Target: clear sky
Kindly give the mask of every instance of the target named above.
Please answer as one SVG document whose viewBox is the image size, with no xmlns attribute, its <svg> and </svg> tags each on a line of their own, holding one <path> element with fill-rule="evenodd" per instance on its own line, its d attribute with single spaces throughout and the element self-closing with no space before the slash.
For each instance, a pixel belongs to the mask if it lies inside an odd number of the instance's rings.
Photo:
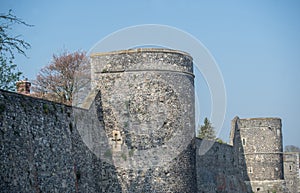
<svg viewBox="0 0 300 193">
<path fill-rule="evenodd" d="M 34 1 L 0 0 L 0 12 L 5 13 L 12 9 L 13 13 L 35 27 L 14 26 L 13 34 L 22 34 L 23 38 L 31 44 L 32 48 L 27 51 L 28 58 L 18 56 L 15 61 L 24 75 L 30 79 L 34 79 L 39 70 L 50 62 L 52 55 L 66 49 L 71 51 L 82 50 L 88 51 L 95 43 L 116 30 L 135 25 L 146 24 L 162 24 L 176 27 L 189 33 L 201 41 L 214 57 L 222 73 L 227 93 L 227 108 L 224 125 L 220 133 L 221 138 L 228 141 L 229 136 L 230 122 L 237 114 L 240 118 L 257 117 L 281 117 L 283 124 L 284 145 L 294 144 L 300 147 L 300 101 L 300 1 L 257 0 L 253 1 L 216 1 L 142 0 L 118 1 L 114 0 L 106 1 L 60 1 L 56 0 L 46 1 Z M 210 98 L 207 85 L 204 80 L 200 78 L 199 90 L 201 111 L 201 119 L 210 116 Z"/>
</svg>

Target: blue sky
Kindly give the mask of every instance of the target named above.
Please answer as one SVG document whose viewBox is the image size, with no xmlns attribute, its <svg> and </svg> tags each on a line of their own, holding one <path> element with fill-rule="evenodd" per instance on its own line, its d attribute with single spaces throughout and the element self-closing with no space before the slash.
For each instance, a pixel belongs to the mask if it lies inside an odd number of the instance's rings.
<svg viewBox="0 0 300 193">
<path fill-rule="evenodd" d="M 214 57 L 222 73 L 227 93 L 227 108 L 224 125 L 220 133 L 221 138 L 228 140 L 231 119 L 237 115 L 241 118 L 256 117 L 281 117 L 283 124 L 284 145 L 294 144 L 300 147 L 300 128 L 298 120 L 300 115 L 300 18 L 300 1 L 280 1 L 276 0 L 268 1 L 194 1 L 190 0 L 186 1 L 173 0 L 121 1 L 112 0 L 108 1 L 34 1 L 0 0 L 0 12 L 4 13 L 11 9 L 18 16 L 35 27 L 14 26 L 13 34 L 22 34 L 24 39 L 30 43 L 32 48 L 27 51 L 28 58 L 19 55 L 15 61 L 26 77 L 33 80 L 41 68 L 49 63 L 53 54 L 58 53 L 65 49 L 72 51 L 79 50 L 88 50 L 97 42 L 116 30 L 135 25 L 146 24 L 161 24 L 176 27 L 189 33 L 201 41 Z M 199 77 L 200 84 L 199 89 L 201 113 L 201 121 L 206 116 L 210 117 L 210 97 L 206 83 L 203 78 Z"/>
</svg>

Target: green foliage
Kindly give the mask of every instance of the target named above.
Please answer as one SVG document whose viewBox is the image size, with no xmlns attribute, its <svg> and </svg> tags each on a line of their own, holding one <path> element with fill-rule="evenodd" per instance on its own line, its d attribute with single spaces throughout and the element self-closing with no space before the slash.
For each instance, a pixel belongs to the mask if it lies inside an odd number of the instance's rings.
<svg viewBox="0 0 300 193">
<path fill-rule="evenodd" d="M 22 73 L 16 69 L 17 65 L 13 61 L 15 57 L 15 52 L 22 55 L 26 56 L 24 49 L 25 50 L 30 48 L 30 44 L 23 40 L 20 35 L 13 35 L 9 33 L 12 29 L 12 25 L 19 24 L 27 26 L 31 26 L 23 21 L 19 18 L 12 14 L 12 10 L 8 10 L 10 11 L 6 14 L 1 13 L 0 16 L 0 89 L 11 90 L 15 90 L 15 83 L 19 80 Z"/>
<path fill-rule="evenodd" d="M 204 125 L 201 125 L 200 128 L 198 135 L 198 138 L 211 140 L 215 140 L 216 138 L 215 131 L 211 123 L 208 119 L 209 118 L 205 118 L 204 121 Z"/>
<path fill-rule="evenodd" d="M 211 140 L 215 140 L 217 142 L 222 144 L 226 144 L 227 143 L 220 138 L 217 138 L 216 136 L 214 127 L 213 127 L 211 122 L 207 119 L 209 118 L 205 118 L 204 121 L 204 125 L 201 125 L 199 131 L 198 136 L 196 137 L 203 139 Z"/>
<path fill-rule="evenodd" d="M 226 144 L 226 142 L 225 142 L 220 138 L 216 138 L 216 142 L 223 144 Z"/>
<path fill-rule="evenodd" d="M 17 65 L 9 62 L 10 61 L 5 60 L 1 55 L 0 57 L 0 89 L 9 90 L 13 91 L 14 89 L 15 91 L 15 83 L 19 80 L 22 73 L 17 71 L 16 69 Z"/>
</svg>

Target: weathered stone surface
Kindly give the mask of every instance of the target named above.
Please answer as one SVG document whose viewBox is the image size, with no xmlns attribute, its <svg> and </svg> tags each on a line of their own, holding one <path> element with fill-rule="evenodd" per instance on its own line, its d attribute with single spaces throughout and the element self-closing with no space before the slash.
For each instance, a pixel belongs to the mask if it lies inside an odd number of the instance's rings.
<svg viewBox="0 0 300 193">
<path fill-rule="evenodd" d="M 246 184 L 243 179 L 243 176 L 238 167 L 238 160 L 234 156 L 235 152 L 232 146 L 225 144 L 221 144 L 217 142 L 211 141 L 205 141 L 207 143 L 211 143 L 213 144 L 209 150 L 203 155 L 199 152 L 201 145 L 204 141 L 199 139 L 196 139 L 197 154 L 196 155 L 197 180 L 198 192 L 201 193 L 212 193 L 216 192 L 221 193 L 231 193 L 252 192 L 251 187 Z"/>
<path fill-rule="evenodd" d="M 71 109 L 63 105 L 53 103 L 17 94 L 1 91 L 0 95 L 1 101 L 1 105 L 4 109 L 0 114 L 1 147 L 0 170 L 1 175 L 0 186 L 1 192 L 46 192 L 51 189 L 54 192 L 68 191 L 70 187 L 74 186 L 76 179 L 74 173 L 74 169 L 72 155 L 72 149 L 71 132 L 69 128 L 69 124 L 70 118 L 66 115 L 71 113 Z"/>
<path fill-rule="evenodd" d="M 284 181 L 283 164 L 283 151 L 282 142 L 281 119 L 277 118 L 262 118 L 240 119 L 237 117 L 232 121 L 231 142 L 233 145 L 235 156 L 238 161 L 238 166 L 243 175 L 244 181 L 251 186 L 253 191 L 266 192 L 270 192 L 274 191 L 279 192 L 288 192 Z"/>
<path fill-rule="evenodd" d="M 290 193 L 291 192 L 300 192 L 300 187 L 299 168 L 299 153 L 297 152 L 291 152 L 289 153 L 285 153 L 283 157 L 284 162 L 284 178 L 286 182 L 286 185 Z"/>
<path fill-rule="evenodd" d="M 93 81 L 97 82 L 97 94 L 87 110 L 75 108 L 13 93 L 1 91 L 1 156 L 1 182 L 0 187 L 3 192 L 128 192 L 196 192 L 195 147 L 193 140 L 194 132 L 194 90 L 191 57 L 185 53 L 169 50 L 154 49 L 149 50 L 129 52 L 124 55 L 108 55 L 104 61 L 98 55 L 93 63 L 95 68 L 101 67 L 101 62 L 105 62 L 105 67 L 112 65 L 112 69 L 99 73 L 95 72 Z M 124 72 L 115 72 L 122 68 L 126 68 Z"/>
<path fill-rule="evenodd" d="M 111 146 L 110 152 L 124 192 L 196 192 L 195 178 L 195 150 L 191 144 L 194 137 L 194 82 L 192 58 L 187 54 L 179 51 L 162 49 L 137 49 L 123 51 L 95 54 L 91 56 L 92 78 L 93 90 L 100 90 L 101 94 L 104 128 L 107 137 Z M 140 171 L 147 176 L 143 177 L 139 176 Z M 145 189 L 145 179 L 147 179 L 147 188 Z M 105 157 L 104 153 L 99 157 Z"/>
<path fill-rule="evenodd" d="M 161 49 L 139 49 L 92 55 L 92 89 L 83 106 L 85 110 L 10 92 L 0 90 L 0 192 L 107 192 L 111 193 L 130 192 L 175 192 L 182 193 L 205 192 L 230 193 L 253 192 L 296 192 L 299 187 L 299 157 L 295 154 L 282 154 L 282 142 L 281 119 L 275 118 L 233 119 L 230 145 L 213 142 L 205 155 L 200 154 L 202 140 L 194 138 L 194 96 L 192 58 L 184 52 Z"/>
</svg>

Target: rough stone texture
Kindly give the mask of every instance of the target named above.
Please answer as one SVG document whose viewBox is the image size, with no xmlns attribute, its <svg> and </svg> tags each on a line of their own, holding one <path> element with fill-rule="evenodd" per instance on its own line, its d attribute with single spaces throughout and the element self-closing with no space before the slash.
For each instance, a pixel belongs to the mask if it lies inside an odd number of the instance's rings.
<svg viewBox="0 0 300 193">
<path fill-rule="evenodd" d="M 132 169 L 118 167 L 100 159 L 88 148 L 81 135 L 76 126 L 73 119 L 76 119 L 76 115 L 80 115 L 85 124 L 87 131 L 91 128 L 97 129 L 102 126 L 96 120 L 92 120 L 96 110 L 100 107 L 88 111 L 81 109 L 76 109 L 63 105 L 26 96 L 4 91 L 0 91 L 1 102 L 0 121 L 1 140 L 0 175 L 0 186 L 1 192 L 117 192 L 195 192 L 196 190 L 187 187 L 196 188 L 195 159 L 195 147 L 193 141 L 173 160 L 165 165 L 154 167 L 136 171 Z M 89 138 L 98 138 L 94 136 L 95 132 L 91 132 L 87 134 Z M 103 136 L 100 135 L 99 141 L 104 141 Z M 97 102 L 101 100 L 97 97 Z"/>
<path fill-rule="evenodd" d="M 238 160 L 238 166 L 243 175 L 244 181 L 251 185 L 253 191 L 268 192 L 268 191 L 287 192 L 285 181 L 284 182 L 283 169 L 282 135 L 281 126 L 281 119 L 277 118 L 263 118 L 241 119 L 237 117 L 232 121 L 231 140 L 231 144 L 233 144 L 235 156 Z"/>
<path fill-rule="evenodd" d="M 284 161 L 284 178 L 286 182 L 289 192 L 300 192 L 300 181 L 299 174 L 300 176 L 299 169 L 299 153 L 297 152 L 293 152 L 289 153 L 285 153 L 283 157 Z"/>
<path fill-rule="evenodd" d="M 192 140 L 194 135 L 194 97 L 192 59 L 188 54 L 179 51 L 159 49 L 139 49 L 92 55 L 92 90 L 82 105 L 85 109 L 72 107 L 18 94 L 0 90 L 0 192 L 107 192 L 111 193 L 130 192 L 176 192 L 180 193 L 207 192 L 229 193 L 254 192 L 295 192 L 299 185 L 299 168 L 296 154 L 282 154 L 282 143 L 281 120 L 277 118 L 241 119 L 237 117 L 232 121 L 231 145 L 209 142 L 204 143 L 210 147 L 204 156 L 199 152 L 204 141 L 197 139 Z"/>
<path fill-rule="evenodd" d="M 124 55 L 107 54 L 105 62 L 119 68 L 119 65 L 131 69 L 121 72 L 114 71 L 113 67 L 107 71 L 96 72 L 93 81 L 97 81 L 96 91 L 88 109 L 79 109 L 13 93 L 1 91 L 1 102 L 0 106 L 1 130 L 1 180 L 0 187 L 3 192 L 124 192 L 196 192 L 195 147 L 193 138 L 194 134 L 194 90 L 191 57 L 185 53 L 171 50 L 152 49 L 141 52 L 137 50 Z M 101 68 L 101 56 L 93 56 L 97 58 L 92 63 Z M 143 64 L 148 67 L 143 70 Z"/>
<path fill-rule="evenodd" d="M 210 149 L 203 155 L 199 152 L 201 144 L 204 140 L 198 139 L 196 141 L 197 152 L 196 157 L 197 179 L 198 193 L 213 193 L 217 192 L 220 193 L 241 193 L 252 192 L 251 187 L 247 185 L 244 181 L 239 168 L 237 166 L 237 161 L 234 156 L 234 150 L 232 146 L 225 144 L 221 144 L 217 142 L 211 141 L 206 141 L 206 145 L 210 146 L 212 142 L 213 144 Z"/>
<path fill-rule="evenodd" d="M 137 49 L 91 55 L 92 79 L 92 89 L 101 91 L 104 126 L 105 132 L 111 146 L 111 154 L 124 192 L 196 192 L 195 157 L 195 150 L 192 140 L 194 136 L 194 80 L 192 58 L 187 54 L 179 51 L 162 49 Z M 147 177 L 147 183 L 151 185 L 146 189 L 141 181 L 143 178 L 140 173 Z M 100 157 L 106 156 L 103 153 Z"/>
<path fill-rule="evenodd" d="M 253 192 L 272 193 L 281 193 L 285 192 L 294 193 L 287 189 L 285 180 L 263 180 L 259 181 L 247 181 L 246 183 L 250 185 L 252 188 Z"/>
<path fill-rule="evenodd" d="M 100 167 L 101 162 L 87 148 L 83 143 L 75 127 L 72 123 L 72 111 L 71 107 L 59 104 L 9 92 L 0 91 L 0 107 L 1 105 L 0 116 L 1 147 L 0 170 L 0 188 L 1 192 L 97 192 L 101 192 L 100 180 L 101 176 Z"/>
</svg>

